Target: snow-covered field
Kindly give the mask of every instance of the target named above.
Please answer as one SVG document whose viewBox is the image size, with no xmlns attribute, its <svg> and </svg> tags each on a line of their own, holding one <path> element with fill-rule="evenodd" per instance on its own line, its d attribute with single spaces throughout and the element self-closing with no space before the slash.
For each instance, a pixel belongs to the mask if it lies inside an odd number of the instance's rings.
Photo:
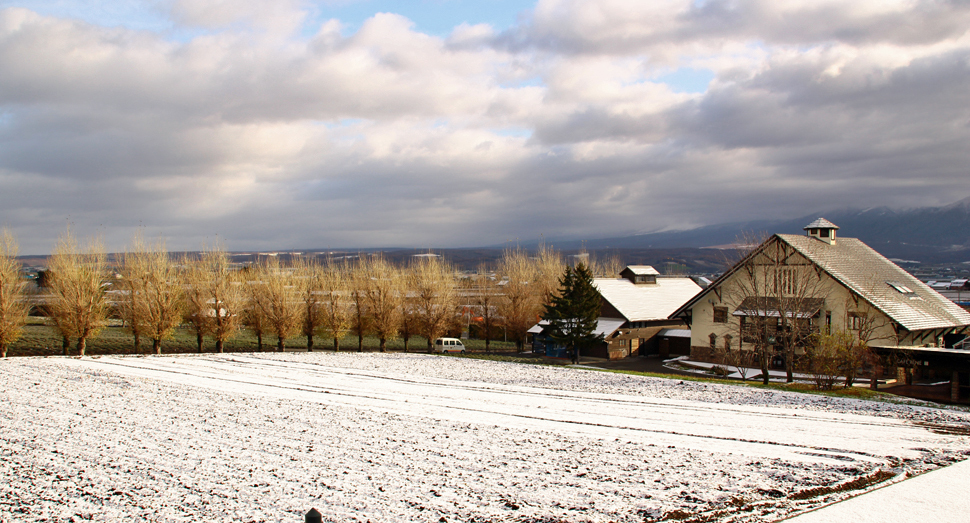
<svg viewBox="0 0 970 523">
<path fill-rule="evenodd" d="M 699 515 L 710 521 L 774 521 L 847 494 L 803 495 L 808 489 L 838 485 L 881 471 L 912 475 L 970 457 L 970 415 L 963 412 L 597 372 L 411 354 L 289 353 L 161 357 L 29 358 L 0 361 L 0 484 L 0 521 L 263 521 L 299 523 L 309 508 L 318 507 L 326 521 L 638 521 Z"/>
</svg>

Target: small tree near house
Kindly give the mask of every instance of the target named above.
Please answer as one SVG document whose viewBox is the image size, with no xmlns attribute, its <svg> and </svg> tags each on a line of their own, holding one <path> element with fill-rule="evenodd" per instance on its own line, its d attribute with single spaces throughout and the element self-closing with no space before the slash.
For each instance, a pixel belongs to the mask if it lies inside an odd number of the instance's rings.
<svg viewBox="0 0 970 523">
<path fill-rule="evenodd" d="M 555 341 L 565 346 L 570 353 L 574 363 L 578 363 L 580 350 L 603 340 L 603 335 L 594 333 L 601 307 L 601 299 L 593 284 L 591 271 L 583 264 L 579 264 L 575 269 L 567 267 L 559 281 L 558 295 L 552 297 L 551 302 L 545 309 L 545 317 L 550 325 L 550 337 Z"/>
</svg>

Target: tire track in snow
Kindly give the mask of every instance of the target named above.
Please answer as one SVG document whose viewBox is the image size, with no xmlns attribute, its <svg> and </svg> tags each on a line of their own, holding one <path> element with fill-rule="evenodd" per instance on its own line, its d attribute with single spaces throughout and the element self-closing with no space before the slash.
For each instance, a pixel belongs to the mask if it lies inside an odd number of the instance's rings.
<svg viewBox="0 0 970 523">
<path fill-rule="evenodd" d="M 930 445 L 936 439 L 929 431 L 895 420 L 866 418 L 862 416 L 798 412 L 791 410 L 703 404 L 695 401 L 653 400 L 637 397 L 618 397 L 592 393 L 555 393 L 548 390 L 411 377 L 300 364 L 273 362 L 257 358 L 210 356 L 199 358 L 105 358 L 75 361 L 149 378 L 173 380 L 198 386 L 337 404 L 460 422 L 470 422 L 536 430 L 558 430 L 586 436 L 635 440 L 719 452 L 728 452 L 812 462 L 884 462 L 887 456 L 918 457 L 918 448 Z M 875 441 L 870 437 L 876 428 L 896 435 Z M 310 377 L 317 377 L 315 385 L 301 383 Z M 772 427 L 784 422 L 785 428 Z"/>
</svg>

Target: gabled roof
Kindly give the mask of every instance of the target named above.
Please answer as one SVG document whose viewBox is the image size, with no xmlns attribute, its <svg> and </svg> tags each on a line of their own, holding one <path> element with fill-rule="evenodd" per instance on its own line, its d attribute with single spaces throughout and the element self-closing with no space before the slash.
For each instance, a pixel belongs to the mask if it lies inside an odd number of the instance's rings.
<svg viewBox="0 0 970 523">
<path fill-rule="evenodd" d="M 970 325 L 970 313 L 941 295 L 858 239 L 852 238 L 840 238 L 836 244 L 830 245 L 807 236 L 795 235 L 776 235 L 834 278 L 909 331 Z"/>
<path fill-rule="evenodd" d="M 657 283 L 649 285 L 636 285 L 627 279 L 594 279 L 594 284 L 601 296 L 615 308 L 628 321 L 643 321 L 667 319 L 677 308 L 702 290 L 692 279 L 684 277 L 679 278 L 657 278 Z"/>
<path fill-rule="evenodd" d="M 854 238 L 840 238 L 836 244 L 830 244 L 809 236 L 778 234 L 770 238 L 704 290 L 673 313 L 672 317 L 682 314 L 710 292 L 719 287 L 735 272 L 771 241 L 785 242 L 837 281 L 907 330 L 912 331 L 957 327 L 970 325 L 970 313 L 955 304 L 893 263 L 861 241 Z"/>
</svg>

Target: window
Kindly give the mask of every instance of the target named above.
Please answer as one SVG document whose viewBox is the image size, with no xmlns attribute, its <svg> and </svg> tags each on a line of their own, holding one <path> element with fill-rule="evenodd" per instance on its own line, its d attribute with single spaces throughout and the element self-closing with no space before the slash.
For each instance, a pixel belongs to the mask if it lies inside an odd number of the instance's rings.
<svg viewBox="0 0 970 523">
<path fill-rule="evenodd" d="M 860 330 L 863 325 L 865 316 L 858 313 L 852 312 L 848 312 L 848 318 L 849 328 L 852 330 Z"/>
<path fill-rule="evenodd" d="M 903 284 L 898 282 L 888 281 L 887 284 L 900 293 L 905 296 L 911 299 L 919 299 L 919 296 L 910 288 Z"/>
<path fill-rule="evenodd" d="M 795 289 L 795 268 L 778 268 L 775 272 L 775 292 L 781 294 L 793 294 Z"/>
<path fill-rule="evenodd" d="M 826 228 L 823 228 L 819 230 L 819 236 L 822 238 L 828 238 L 830 235 L 830 229 Z"/>
<path fill-rule="evenodd" d="M 728 313 L 728 308 L 721 306 L 714 306 L 713 309 L 713 321 L 716 323 L 727 323 Z"/>
</svg>

